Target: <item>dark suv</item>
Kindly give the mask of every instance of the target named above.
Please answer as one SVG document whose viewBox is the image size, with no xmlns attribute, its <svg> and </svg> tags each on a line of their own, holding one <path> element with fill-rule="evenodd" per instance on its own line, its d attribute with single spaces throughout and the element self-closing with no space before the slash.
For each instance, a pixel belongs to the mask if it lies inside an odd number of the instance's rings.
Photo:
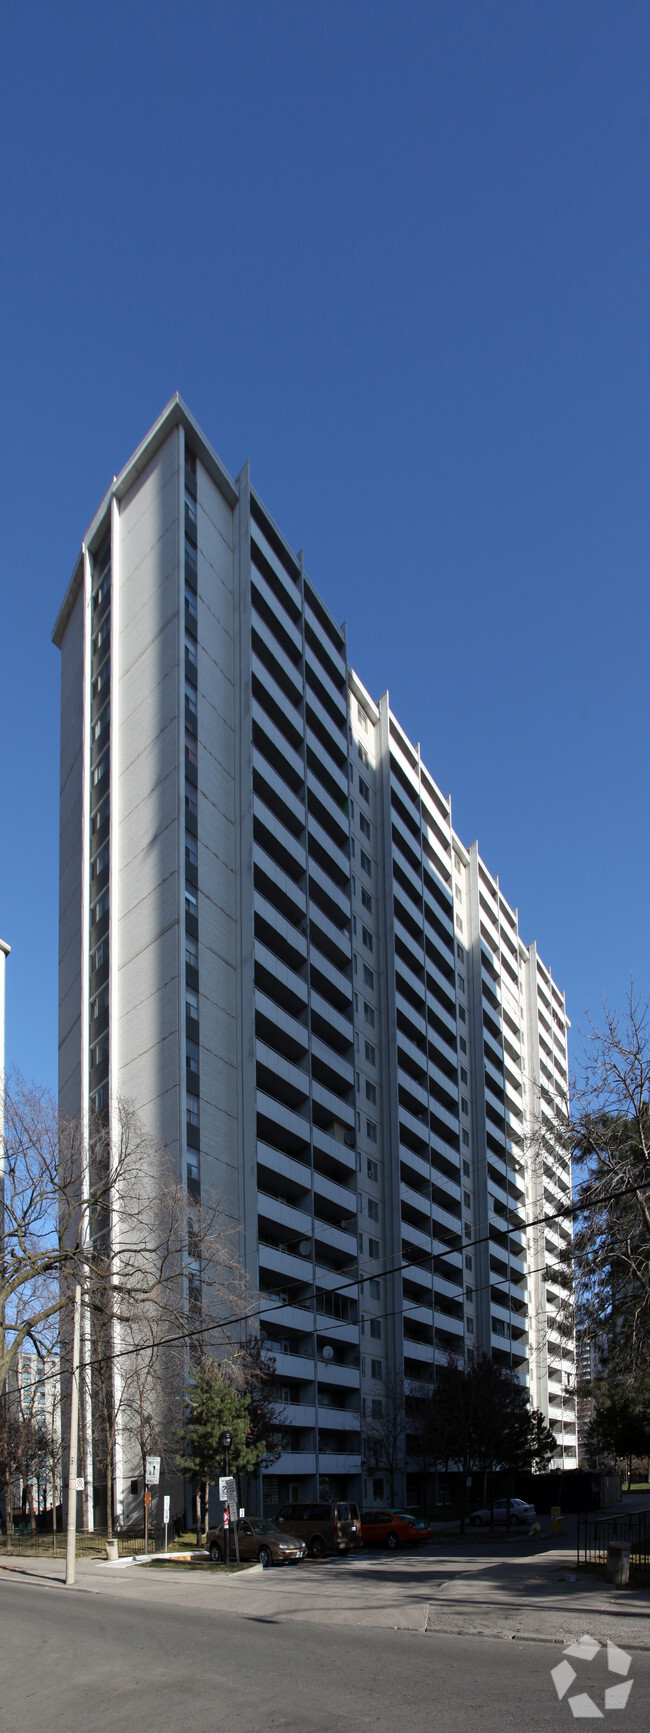
<svg viewBox="0 0 650 1733">
<path fill-rule="evenodd" d="M 357 1506 L 346 1501 L 340 1501 L 297 1504 L 293 1503 L 282 1506 L 274 1520 L 279 1527 L 302 1539 L 306 1544 L 311 1558 L 323 1558 L 328 1550 L 344 1554 L 362 1547 L 360 1514 Z"/>
</svg>

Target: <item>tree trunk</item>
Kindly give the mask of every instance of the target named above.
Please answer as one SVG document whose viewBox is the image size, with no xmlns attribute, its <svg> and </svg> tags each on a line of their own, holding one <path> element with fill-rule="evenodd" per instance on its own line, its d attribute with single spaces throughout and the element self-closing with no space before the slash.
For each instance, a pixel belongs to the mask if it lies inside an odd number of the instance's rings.
<svg viewBox="0 0 650 1733">
<path fill-rule="evenodd" d="M 197 1481 L 193 1489 L 194 1508 L 195 1530 L 197 1547 L 200 1546 L 202 1537 L 201 1530 L 201 1492 L 200 1485 Z"/>
<path fill-rule="evenodd" d="M 106 1514 L 107 1538 L 111 1539 L 113 1535 L 112 1512 L 113 1486 L 113 1468 L 111 1440 L 107 1429 L 106 1444 Z"/>
<path fill-rule="evenodd" d="M 35 1511 L 32 1487 L 30 1482 L 27 1482 L 24 1489 L 28 1507 L 30 1524 L 30 1531 L 33 1537 L 36 1531 L 36 1515 Z"/>
<path fill-rule="evenodd" d="M 13 1535 L 13 1491 L 11 1477 L 7 1476 L 5 1487 L 6 1527 L 7 1540 Z"/>
</svg>

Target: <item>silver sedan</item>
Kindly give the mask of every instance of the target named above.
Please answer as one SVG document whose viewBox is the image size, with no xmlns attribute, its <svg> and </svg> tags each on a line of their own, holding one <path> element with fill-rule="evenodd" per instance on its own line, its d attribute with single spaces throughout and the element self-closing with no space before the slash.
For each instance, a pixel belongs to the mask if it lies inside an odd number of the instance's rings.
<svg viewBox="0 0 650 1733">
<path fill-rule="evenodd" d="M 535 1521 L 536 1517 L 536 1511 L 534 1506 L 518 1498 L 505 1499 L 501 1498 L 494 1502 L 494 1524 L 506 1523 L 508 1518 L 508 1503 L 510 1511 L 510 1520 L 513 1526 L 518 1525 L 525 1526 Z M 472 1512 L 469 1519 L 471 1526 L 490 1526 L 492 1514 L 490 1506 L 476 1511 Z"/>
</svg>

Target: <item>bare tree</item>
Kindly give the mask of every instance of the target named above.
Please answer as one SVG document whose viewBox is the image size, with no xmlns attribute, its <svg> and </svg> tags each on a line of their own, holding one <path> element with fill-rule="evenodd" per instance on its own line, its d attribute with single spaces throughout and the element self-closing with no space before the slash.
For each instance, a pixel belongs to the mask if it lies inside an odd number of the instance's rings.
<svg viewBox="0 0 650 1733">
<path fill-rule="evenodd" d="M 395 1498 L 395 1483 L 398 1473 L 404 1468 L 406 1423 L 405 1408 L 405 1387 L 403 1377 L 398 1373 L 391 1370 L 383 1382 L 381 1397 L 375 1399 L 381 1406 L 381 1412 L 372 1417 L 366 1428 L 366 1446 L 369 1458 L 376 1468 L 383 1470 L 389 1477 L 391 1504 Z"/>
<path fill-rule="evenodd" d="M 181 1393 L 192 1341 L 215 1347 L 219 1354 L 231 1352 L 241 1332 L 241 1321 L 252 1301 L 238 1255 L 237 1230 L 215 1197 L 206 1204 L 191 1198 L 178 1179 L 168 1152 L 146 1131 L 131 1105 L 117 1099 L 109 1123 L 93 1118 L 88 1126 L 59 1116 L 51 1098 L 14 1075 L 6 1089 L 4 1231 L 0 1255 L 0 1389 L 25 1343 L 31 1342 L 41 1356 L 60 1334 L 64 1368 L 69 1361 L 69 1314 L 77 1284 L 81 1291 L 86 1345 L 82 1375 L 92 1394 L 95 1438 L 101 1434 L 109 1526 L 116 1426 L 127 1425 L 138 1448 L 166 1405 L 163 1398 L 173 1382 Z M 181 1418 L 182 1400 L 179 1394 L 177 1420 Z"/>
</svg>

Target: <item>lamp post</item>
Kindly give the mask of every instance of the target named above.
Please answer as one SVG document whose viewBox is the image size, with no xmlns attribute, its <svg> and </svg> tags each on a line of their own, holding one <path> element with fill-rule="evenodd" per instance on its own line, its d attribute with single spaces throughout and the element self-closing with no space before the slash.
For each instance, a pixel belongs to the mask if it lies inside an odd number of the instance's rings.
<svg viewBox="0 0 650 1733">
<path fill-rule="evenodd" d="M 225 1469 L 226 1479 L 229 1475 L 229 1453 L 232 1443 L 232 1434 L 229 1430 L 225 1429 L 220 1433 L 220 1443 L 224 1452 L 225 1460 Z M 228 1511 L 228 1524 L 225 1528 L 225 1541 L 226 1565 L 228 1568 L 230 1561 L 230 1502 L 228 1498 L 226 1507 Z"/>
</svg>

